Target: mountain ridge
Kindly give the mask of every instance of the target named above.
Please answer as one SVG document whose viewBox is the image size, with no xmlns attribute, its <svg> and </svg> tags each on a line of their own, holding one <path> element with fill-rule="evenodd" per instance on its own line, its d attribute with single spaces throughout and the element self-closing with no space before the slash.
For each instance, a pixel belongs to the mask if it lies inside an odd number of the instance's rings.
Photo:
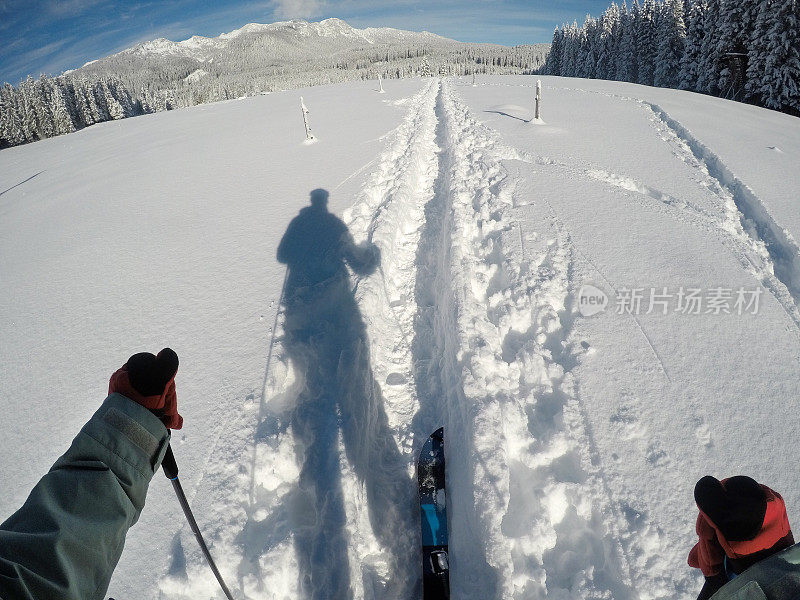
<svg viewBox="0 0 800 600">
<path fill-rule="evenodd" d="M 161 37 L 142 42 L 106 57 L 87 62 L 81 68 L 102 60 L 119 56 L 132 55 L 170 55 L 183 56 L 203 61 L 207 59 L 202 54 L 227 48 L 235 40 L 239 40 L 243 36 L 263 34 L 278 34 L 290 31 L 300 36 L 308 37 L 315 35 L 322 37 L 340 36 L 354 40 L 362 40 L 372 45 L 389 38 L 395 41 L 412 39 L 460 44 L 464 43 L 426 31 L 417 32 L 388 27 L 370 27 L 361 29 L 353 27 L 341 19 L 333 17 L 316 22 L 295 19 L 264 24 L 252 22 L 229 32 L 224 32 L 215 37 L 195 35 L 180 41 L 174 41 Z"/>
</svg>

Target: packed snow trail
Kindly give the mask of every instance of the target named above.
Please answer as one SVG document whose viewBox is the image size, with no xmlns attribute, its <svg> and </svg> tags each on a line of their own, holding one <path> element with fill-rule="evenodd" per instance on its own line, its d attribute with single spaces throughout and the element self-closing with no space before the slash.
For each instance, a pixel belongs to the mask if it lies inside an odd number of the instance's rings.
<svg viewBox="0 0 800 600">
<path fill-rule="evenodd" d="M 580 409 L 565 365 L 574 362 L 564 344 L 566 334 L 558 313 L 566 310 L 570 256 L 568 244 L 547 217 L 539 240 L 529 242 L 530 260 L 520 260 L 519 225 L 513 214 L 513 183 L 500 161 L 516 156 L 500 146 L 469 115 L 445 84 L 436 97 L 436 149 L 426 137 L 427 159 L 419 158 L 421 174 L 405 194 L 371 193 L 372 200 L 356 205 L 350 215 L 385 215 L 378 223 L 364 217 L 362 231 L 378 244 L 390 262 L 380 283 L 374 278 L 360 281 L 358 295 L 369 326 L 376 375 L 398 399 L 416 399 L 420 404 L 411 422 L 414 450 L 439 423 L 447 428 L 449 493 L 451 509 L 451 584 L 454 596 L 469 598 L 514 598 L 540 593 L 582 593 L 631 597 L 620 545 L 605 528 L 603 514 L 609 511 L 596 470 L 590 464 Z M 402 402 L 387 402 L 391 421 L 405 432 L 409 413 Z M 432 192 L 424 207 L 424 220 L 420 219 L 420 200 Z M 386 345 L 386 339 L 396 339 L 402 350 Z M 408 330 L 415 333 L 408 357 Z M 431 190 L 430 176 L 436 168 L 436 179 Z M 408 248 L 418 247 L 414 261 Z"/>
<path fill-rule="evenodd" d="M 443 173 L 444 188 L 451 199 L 452 229 L 449 241 L 459 343 L 455 359 L 461 370 L 450 384 L 461 381 L 460 395 L 449 402 L 447 420 L 460 445 L 469 450 L 462 458 L 459 451 L 449 473 L 465 488 L 454 493 L 454 520 L 451 538 L 453 588 L 463 597 L 525 598 L 541 595 L 630 597 L 628 568 L 614 531 L 606 528 L 610 509 L 603 495 L 600 473 L 592 466 L 588 451 L 590 446 L 570 372 L 575 351 L 569 344 L 569 295 L 572 248 L 558 223 L 547 213 L 538 214 L 535 231 L 522 233 L 515 200 L 524 191 L 517 188 L 519 179 L 510 175 L 502 161 L 518 158 L 518 153 L 498 142 L 493 133 L 478 123 L 448 85 L 444 84 L 440 112 L 445 125 L 447 168 Z M 479 572 L 484 552 L 489 573 Z M 477 559 L 472 559 L 467 549 L 478 548 Z"/>
<path fill-rule="evenodd" d="M 265 384 L 266 407 L 257 429 L 255 466 L 240 464 L 239 471 L 250 475 L 256 501 L 247 511 L 246 521 L 230 532 L 219 530 L 221 554 L 231 557 L 231 571 L 239 573 L 239 587 L 247 597 L 307 597 L 408 598 L 418 586 L 418 552 L 418 523 L 412 511 L 416 506 L 411 440 L 401 429 L 416 412 L 414 394 L 395 394 L 408 350 L 402 346 L 403 332 L 390 329 L 385 340 L 398 340 L 395 351 L 383 344 L 371 347 L 390 351 L 370 368 L 361 316 L 351 294 L 341 290 L 327 299 L 329 313 L 318 318 L 286 310 L 276 333 L 278 348 Z M 388 145 L 347 220 L 356 239 L 374 240 L 383 250 L 386 234 L 407 245 L 412 261 L 416 250 L 414 206 L 421 209 L 436 172 L 433 104 L 438 90 L 433 83 L 406 102 L 411 106 L 402 124 L 390 135 Z M 382 309 L 391 319 L 375 319 L 374 311 L 364 316 L 390 327 L 400 322 L 393 312 L 403 310 L 402 303 L 371 302 L 368 295 L 403 291 L 393 280 L 403 276 L 403 251 L 383 253 L 381 272 L 355 282 L 361 307 Z M 162 581 L 162 593 L 192 596 L 209 588 L 202 564 L 196 564 L 187 580 L 183 573 Z M 292 342 L 286 331 L 286 320 L 304 320 L 312 342 Z M 231 431 L 253 431 L 247 422 L 257 417 L 252 410 L 243 411 Z M 394 439 L 386 438 L 389 424 L 404 451 L 401 460 Z M 356 335 L 354 343 L 339 345 L 336 338 Z M 333 338 L 325 333 L 325 320 L 337 327 Z M 339 400 L 321 389 L 346 390 Z M 236 463 L 238 459 L 219 456 L 213 463 Z M 326 311 L 317 305 L 309 313 Z M 232 451 L 241 455 L 241 449 L 231 445 Z M 223 486 L 230 492 L 233 482 Z"/>
</svg>

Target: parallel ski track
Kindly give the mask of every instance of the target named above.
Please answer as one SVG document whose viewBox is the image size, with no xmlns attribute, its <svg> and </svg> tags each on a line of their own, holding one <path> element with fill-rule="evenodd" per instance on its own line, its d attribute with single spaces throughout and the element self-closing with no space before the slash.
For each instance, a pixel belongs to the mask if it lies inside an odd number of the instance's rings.
<svg viewBox="0 0 800 600">
<path fill-rule="evenodd" d="M 201 523 L 227 581 L 236 583 L 234 593 L 244 598 L 279 597 L 303 597 L 298 585 L 301 574 L 291 542 L 299 495 L 295 483 L 299 474 L 291 416 L 297 397 L 305 387 L 302 374 L 296 372 L 284 350 L 282 319 L 276 318 L 267 370 L 261 390 L 255 390 L 244 399 L 232 400 L 231 405 L 240 407 L 222 427 L 232 443 L 212 449 L 199 488 L 208 488 L 232 498 L 249 498 L 248 504 L 213 523 Z M 417 410 L 410 364 L 410 339 L 414 313 L 413 298 L 415 253 L 423 219 L 422 212 L 437 173 L 436 120 L 434 109 L 439 84 L 433 81 L 406 103 L 409 109 L 398 127 L 380 138 L 388 140 L 385 151 L 349 177 L 378 163 L 361 192 L 344 218 L 356 240 L 370 240 L 382 249 L 381 273 L 353 282 L 363 317 L 370 325 L 373 373 L 361 374 L 381 383 L 390 424 L 409 459 L 409 474 L 412 470 L 410 421 Z M 378 600 L 411 597 L 416 582 L 406 574 L 417 571 L 414 556 L 418 525 L 408 505 L 404 522 L 392 523 L 394 531 L 406 531 L 407 539 L 397 541 L 397 548 L 405 544 L 405 562 L 399 562 L 398 552 L 387 552 L 375 534 L 363 488 L 358 485 L 344 487 L 359 490 L 354 498 L 345 490 L 346 529 L 351 532 L 348 554 L 352 597 Z M 190 544 L 184 549 L 176 536 L 173 563 L 160 583 L 162 598 L 197 598 L 214 586 L 200 557 Z M 341 455 L 342 478 L 353 482 L 359 479 Z M 397 339 L 396 348 L 385 344 Z M 226 505 L 221 498 L 215 505 Z"/>
<path fill-rule="evenodd" d="M 560 89 L 609 97 L 636 104 L 648 112 L 655 134 L 672 148 L 674 155 L 696 171 L 699 191 L 711 190 L 719 199 L 718 210 L 712 213 L 686 200 L 675 198 L 641 182 L 590 166 L 584 168 L 584 174 L 614 186 L 639 193 L 642 200 L 654 200 L 662 204 L 662 210 L 674 218 L 713 234 L 737 259 L 743 268 L 772 295 L 792 322 L 796 335 L 800 336 L 800 248 L 789 232 L 778 224 L 757 195 L 726 165 L 722 159 L 700 141 L 682 124 L 671 116 L 660 106 L 637 97 L 580 88 L 561 87 Z"/>
<path fill-rule="evenodd" d="M 493 133 L 478 123 L 445 83 L 424 91 L 410 101 L 412 106 L 360 198 L 345 216 L 356 238 L 367 237 L 382 249 L 382 273 L 358 281 L 356 294 L 368 325 L 373 369 L 382 388 L 390 420 L 410 465 L 419 446 L 433 429 L 444 423 L 449 451 L 448 474 L 451 490 L 451 549 L 453 594 L 466 598 L 515 598 L 550 589 L 621 598 L 631 597 L 629 568 L 615 524 L 607 531 L 602 514 L 615 511 L 603 487 L 601 472 L 593 465 L 585 420 L 569 370 L 575 361 L 566 345 L 570 319 L 561 320 L 568 301 L 571 247 L 567 234 L 553 230 L 555 241 L 542 247 L 532 244 L 530 261 L 517 251 L 517 239 L 524 243 L 513 205 L 514 183 L 502 161 L 520 158 L 519 153 L 498 143 Z M 568 573 L 558 566 L 575 550 L 561 529 L 578 526 L 600 548 L 598 565 L 588 558 Z M 603 581 L 593 579 L 596 568 L 604 570 Z M 531 430 L 531 418 L 543 421 Z"/>
<path fill-rule="evenodd" d="M 479 123 L 446 84 L 420 92 L 362 195 L 346 216 L 356 238 L 366 237 L 382 249 L 382 273 L 357 282 L 357 297 L 368 323 L 373 369 L 383 391 L 390 420 L 410 465 L 419 446 L 434 428 L 444 423 L 449 453 L 448 474 L 451 491 L 451 579 L 454 595 L 465 598 L 514 598 L 554 592 L 594 597 L 635 598 L 634 584 L 659 586 L 640 571 L 635 572 L 626 553 L 637 552 L 621 508 L 606 486 L 571 369 L 576 362 L 571 342 L 570 271 L 574 247 L 555 215 L 549 231 L 539 232 L 550 244 L 529 243 L 523 254 L 524 237 L 513 207 L 514 181 L 502 161 L 531 159 L 500 143 L 493 132 Z M 350 524 L 358 530 L 368 526 L 364 519 Z M 355 597 L 369 597 L 360 588 Z M 582 531 L 577 540 L 569 532 Z"/>
<path fill-rule="evenodd" d="M 519 151 L 519 159 L 571 178 L 590 178 L 634 194 L 625 195 L 682 223 L 688 224 L 712 235 L 734 256 L 742 267 L 775 298 L 787 316 L 795 335 L 800 335 L 800 320 L 798 286 L 800 279 L 800 250 L 791 235 L 777 223 L 759 198 L 716 154 L 701 142 L 683 125 L 658 105 L 633 97 L 599 91 L 560 87 L 582 93 L 603 95 L 634 103 L 642 109 L 651 123 L 655 135 L 669 145 L 675 157 L 694 169 L 699 194 L 711 191 L 718 199 L 716 206 L 709 209 L 684 199 L 672 196 L 631 177 L 611 172 L 598 166 L 577 162 L 566 163 L 534 152 Z M 646 521 L 646 516 L 635 509 L 638 504 L 611 490 L 598 463 L 601 486 L 610 502 L 611 514 L 607 520 L 613 530 L 617 523 L 615 535 L 624 548 L 635 598 L 669 598 L 678 593 L 683 584 L 653 575 L 650 569 L 653 549 L 659 546 L 659 535 Z M 578 248 L 573 249 L 616 291 L 616 286 L 596 264 Z M 637 319 L 637 323 L 669 381 L 669 373 L 654 344 Z M 595 447 L 587 420 L 582 410 L 590 449 Z M 634 523 L 639 534 L 627 530 Z M 623 402 L 622 407 L 633 409 L 634 405 Z M 627 413 L 620 413 L 619 419 L 627 419 Z M 654 457 L 658 456 L 658 448 L 653 446 Z"/>
<path fill-rule="evenodd" d="M 374 379 L 379 384 L 390 427 L 406 462 L 409 482 L 413 481 L 414 458 L 421 442 L 412 425 L 414 415 L 419 412 L 419 402 L 414 390 L 414 369 L 412 353 L 413 320 L 416 309 L 414 290 L 417 275 L 416 254 L 424 226 L 424 205 L 431 196 L 438 171 L 437 121 L 434 109 L 439 84 L 433 80 L 409 101 L 409 109 L 401 124 L 392 132 L 388 146 L 377 161 L 377 165 L 354 205 L 346 211 L 344 217 L 355 239 L 366 239 L 381 250 L 381 265 L 378 273 L 355 281 L 355 294 L 368 329 L 370 360 Z M 405 521 L 394 525 L 394 536 L 405 535 L 404 556 L 388 557 L 364 509 L 364 498 L 348 498 L 348 527 L 353 533 L 351 540 L 352 566 L 361 572 L 351 574 L 355 598 L 402 600 L 419 593 L 420 580 L 408 573 L 418 574 L 420 561 L 419 524 L 410 502 L 401 513 Z"/>
</svg>

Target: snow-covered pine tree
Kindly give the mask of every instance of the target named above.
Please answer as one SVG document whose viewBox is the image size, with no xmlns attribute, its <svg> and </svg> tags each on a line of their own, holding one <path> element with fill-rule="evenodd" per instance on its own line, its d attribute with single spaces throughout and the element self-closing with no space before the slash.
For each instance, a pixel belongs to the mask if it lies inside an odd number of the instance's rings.
<svg viewBox="0 0 800 600">
<path fill-rule="evenodd" d="M 654 75 L 654 85 L 661 87 L 677 87 L 679 80 L 680 63 L 685 51 L 686 35 L 686 30 L 683 18 L 683 0 L 665 0 L 661 7 L 662 13 L 659 21 L 658 50 L 656 56 Z"/>
<path fill-rule="evenodd" d="M 96 122 L 103 122 L 111 119 L 105 97 L 105 90 L 103 89 L 102 82 L 98 81 L 89 84 L 89 94 L 92 101 L 90 105 L 93 112 L 94 120 Z"/>
<path fill-rule="evenodd" d="M 10 84 L 6 83 L 0 91 L 0 147 L 4 147 L 13 146 L 25 143 L 29 141 L 22 127 L 21 118 L 18 103 L 18 95 L 16 91 Z"/>
<path fill-rule="evenodd" d="M 620 17 L 619 38 L 617 46 L 615 76 L 614 78 L 619 81 L 635 81 L 635 77 L 632 71 L 636 64 L 635 51 L 635 42 L 633 18 L 631 13 L 628 9 L 624 0 L 620 10 Z"/>
<path fill-rule="evenodd" d="M 111 119 L 116 120 L 122 119 L 130 115 L 127 115 L 124 107 L 112 92 L 113 82 L 105 80 L 98 83 L 100 93 L 101 93 Z"/>
<path fill-rule="evenodd" d="M 38 134 L 40 139 L 48 138 L 55 135 L 54 119 L 52 111 L 50 84 L 47 77 L 42 74 L 39 79 L 35 80 L 33 84 L 33 89 L 34 107 L 39 128 Z"/>
<path fill-rule="evenodd" d="M 133 116 L 130 107 L 125 106 L 119 99 L 124 97 L 117 91 L 115 82 L 111 80 L 103 80 L 98 84 L 103 96 L 108 112 L 109 117 L 115 120 Z"/>
<path fill-rule="evenodd" d="M 565 31 L 564 36 L 564 43 L 562 59 L 562 76 L 573 77 L 577 76 L 577 62 L 580 50 L 580 45 L 577 22 L 573 22 Z"/>
<path fill-rule="evenodd" d="M 73 80 L 73 84 L 75 91 L 75 95 L 78 121 L 81 126 L 89 126 L 97 122 L 95 117 L 96 111 L 92 106 L 94 100 L 89 88 L 89 84 L 84 80 Z"/>
<path fill-rule="evenodd" d="M 698 71 L 697 91 L 714 95 L 718 93 L 718 84 L 722 67 L 722 62 L 719 55 L 719 31 L 717 27 L 721 11 L 721 0 L 708 0 L 703 22 L 703 39 L 701 43 L 700 56 Z"/>
<path fill-rule="evenodd" d="M 746 101 L 758 104 L 763 104 L 760 95 L 766 57 L 766 42 L 769 24 L 768 22 L 772 7 L 772 0 L 757 0 L 754 4 L 748 3 L 748 12 L 746 19 L 752 24 L 750 30 L 744 33 L 747 40 L 747 63 L 744 88 L 744 96 Z"/>
<path fill-rule="evenodd" d="M 760 91 L 765 107 L 800 115 L 800 2 L 796 0 L 772 0 L 771 16 L 765 46 L 766 53 L 764 74 Z"/>
<path fill-rule="evenodd" d="M 705 12 L 707 8 L 707 0 L 698 0 L 692 4 L 687 20 L 687 34 L 684 54 L 681 59 L 678 88 L 693 91 L 697 89 L 697 83 L 704 29 Z"/>
<path fill-rule="evenodd" d="M 576 63 L 574 77 L 584 77 L 586 58 L 588 50 L 588 46 L 587 31 L 585 25 L 578 26 L 576 44 L 577 42 Z"/>
<path fill-rule="evenodd" d="M 597 33 L 598 29 L 596 20 L 588 14 L 582 29 L 581 44 L 581 56 L 582 54 L 580 77 L 589 78 L 595 78 L 597 63 L 597 44 L 598 46 Z"/>
<path fill-rule="evenodd" d="M 12 97 L 6 94 L 5 85 L 0 91 L 0 149 L 14 145 L 13 140 L 14 136 L 11 132 L 12 112 L 16 112 Z"/>
<path fill-rule="evenodd" d="M 75 128 L 67 101 L 67 97 L 63 88 L 58 84 L 57 80 L 50 80 L 50 104 L 53 120 L 54 135 L 59 135 L 74 132 Z"/>
<path fill-rule="evenodd" d="M 420 70 L 420 75 L 423 77 L 430 77 L 434 75 L 429 64 L 427 56 L 423 56 L 422 60 L 422 64 Z"/>
<path fill-rule="evenodd" d="M 61 89 L 67 110 L 74 128 L 79 129 L 83 126 L 80 120 L 74 84 L 73 79 L 65 76 L 61 76 L 54 79 L 54 83 Z"/>
<path fill-rule="evenodd" d="M 563 52 L 563 42 L 564 36 L 562 30 L 556 27 L 553 34 L 550 51 L 547 56 L 545 67 L 545 72 L 550 75 L 561 75 L 561 67 Z"/>
<path fill-rule="evenodd" d="M 19 107 L 20 121 L 25 137 L 31 141 L 41 139 L 39 132 L 40 128 L 37 119 L 37 113 L 35 108 L 34 85 L 33 77 L 29 75 L 25 81 L 19 84 L 18 88 L 19 96 Z"/>
<path fill-rule="evenodd" d="M 637 32 L 637 77 L 638 83 L 646 85 L 653 85 L 654 79 L 655 59 L 657 47 L 655 18 L 656 14 L 656 7 L 653 0 L 645 0 L 638 12 L 639 14 Z"/>
<path fill-rule="evenodd" d="M 617 51 L 617 46 L 616 42 L 618 34 L 620 19 L 619 8 L 613 1 L 598 21 L 598 44 L 597 63 L 595 77 L 599 79 L 614 79 L 616 72 L 615 58 Z"/>
<path fill-rule="evenodd" d="M 638 58 L 640 19 L 641 8 L 638 0 L 633 0 L 630 9 L 630 22 L 632 46 L 632 50 L 631 61 L 629 65 L 629 69 L 630 81 L 635 83 L 638 82 L 638 74 L 639 56 Z"/>
<path fill-rule="evenodd" d="M 752 29 L 754 24 L 751 20 L 753 13 L 753 6 L 758 0 L 729 0 L 720 5 L 721 12 L 717 27 L 719 32 L 718 46 L 717 50 L 722 63 L 717 86 L 724 97 L 737 98 L 744 83 L 742 69 L 747 51 L 747 35 Z"/>
<path fill-rule="evenodd" d="M 113 95 L 122 106 L 125 118 L 141 114 L 141 110 L 138 110 L 137 103 L 132 96 L 130 92 L 122 83 L 119 79 L 114 79 L 110 81 L 111 86 L 110 89 Z"/>
</svg>

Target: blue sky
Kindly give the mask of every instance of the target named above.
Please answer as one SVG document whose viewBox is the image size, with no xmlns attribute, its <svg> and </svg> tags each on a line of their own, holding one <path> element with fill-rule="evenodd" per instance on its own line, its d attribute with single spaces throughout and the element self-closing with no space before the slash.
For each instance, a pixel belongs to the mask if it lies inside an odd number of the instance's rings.
<svg viewBox="0 0 800 600">
<path fill-rule="evenodd" d="M 419 31 L 426 30 L 458 40 L 470 42 L 490 42 L 510 45 L 550 41 L 554 27 L 563 22 L 582 21 L 587 12 L 599 15 L 611 0 L 371 0 L 175 0 L 122 2 L 109 0 L 0 0 L 0 82 L 7 81 L 15 84 L 30 74 L 37 76 L 41 73 L 58 74 L 67 69 L 79 67 L 85 62 L 114 53 L 140 42 L 161 37 L 178 41 L 196 34 L 213 37 L 252 22 L 266 23 L 293 18 L 313 20 L 330 17 L 342 18 L 355 27 L 386 26 Z"/>
</svg>

